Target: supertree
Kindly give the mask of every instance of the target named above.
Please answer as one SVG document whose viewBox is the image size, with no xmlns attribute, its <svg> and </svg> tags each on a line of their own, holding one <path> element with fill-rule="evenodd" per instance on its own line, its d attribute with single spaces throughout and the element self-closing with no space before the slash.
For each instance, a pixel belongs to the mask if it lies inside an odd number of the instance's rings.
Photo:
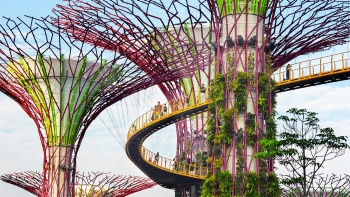
<svg viewBox="0 0 350 197">
<path fill-rule="evenodd" d="M 128 7 L 130 13 L 141 15 L 134 19 L 143 24 L 153 39 L 149 41 L 159 51 L 164 50 L 163 43 L 169 43 L 167 49 L 176 53 L 167 53 L 168 60 L 177 59 L 183 60 L 176 52 L 181 51 L 185 43 L 193 49 L 193 54 L 197 54 L 199 43 L 205 46 L 211 44 L 211 50 L 202 51 L 202 53 L 209 53 L 207 57 L 215 57 L 209 59 L 204 70 L 200 70 L 194 75 L 178 82 L 182 93 L 173 95 L 186 97 L 191 94 L 196 94 L 196 98 L 200 98 L 202 93 L 202 83 L 205 88 L 210 87 L 210 97 L 213 101 L 208 110 L 210 115 L 204 114 L 189 118 L 190 126 L 183 121 L 177 124 L 177 158 L 187 159 L 191 162 L 202 162 L 204 157 L 211 168 L 211 175 L 204 181 L 202 195 L 213 195 L 228 196 L 241 195 L 250 189 L 266 194 L 269 181 L 276 180 L 271 173 L 274 167 L 272 159 L 266 161 L 253 158 L 253 154 L 261 150 L 257 141 L 262 138 L 274 138 L 276 131 L 276 125 L 274 119 L 275 93 L 273 95 L 273 83 L 270 77 L 273 71 L 288 62 L 299 56 L 327 49 L 332 46 L 345 43 L 350 34 L 349 23 L 349 2 L 339 1 L 331 1 L 289 0 L 282 1 L 254 0 L 237 1 L 227 0 L 210 0 L 193 3 L 184 0 L 172 1 L 122 1 L 114 2 L 106 0 L 93 1 L 98 5 L 96 6 L 78 1 L 85 9 L 73 8 L 69 6 L 59 8 L 68 21 L 74 21 L 72 26 L 65 26 L 72 29 L 71 36 L 76 28 L 85 29 L 84 24 L 103 24 L 107 21 L 118 21 L 119 7 Z M 174 86 L 168 86 L 165 91 L 166 97 L 173 92 Z M 168 22 L 149 25 L 163 17 Z M 101 29 L 118 29 L 118 25 L 113 25 L 109 28 Z M 257 177 L 262 181 L 250 183 Z M 200 23 L 201 19 L 207 20 L 208 24 Z M 153 32 L 158 28 L 162 28 L 163 32 Z M 94 44 L 98 45 L 98 38 L 94 37 Z M 185 191 L 180 191 L 178 195 L 186 195 Z M 251 186 L 258 189 L 246 188 L 246 184 Z M 104 34 L 101 30 L 97 28 L 97 32 Z M 84 41 L 84 37 L 77 38 Z"/>
<path fill-rule="evenodd" d="M 93 3 L 89 3 L 82 1 L 69 1 L 68 5 L 58 5 L 54 12 L 59 16 L 53 19 L 55 24 L 69 30 L 69 36 L 73 38 L 90 44 L 96 46 L 104 47 L 106 45 L 104 39 L 116 37 L 122 26 L 125 30 L 125 25 L 121 23 L 120 18 L 127 18 L 131 21 L 137 21 L 138 27 L 127 25 L 128 31 L 133 32 L 136 36 L 129 36 L 130 41 L 118 46 L 108 43 L 108 49 L 112 51 L 117 50 L 124 45 L 126 46 L 133 42 L 138 34 L 145 31 L 148 35 L 146 39 L 138 41 L 152 45 L 152 50 L 156 53 L 161 53 L 167 64 L 171 65 L 171 61 L 178 61 L 185 65 L 194 64 L 198 68 L 195 73 L 188 78 L 183 78 L 175 82 L 168 82 L 157 85 L 169 101 L 181 102 L 184 106 L 187 104 L 184 98 L 194 94 L 194 91 L 199 91 L 200 84 L 204 83 L 208 84 L 208 79 L 212 70 L 210 66 L 213 59 L 209 42 L 211 34 L 208 21 L 212 20 L 204 13 L 209 13 L 209 9 L 204 5 L 206 1 L 176 3 L 149 1 L 121 1 L 117 2 L 103 1 L 93 1 Z M 183 157 L 180 157 L 186 148 L 182 145 L 183 139 L 187 143 L 186 131 L 189 127 L 187 119 L 176 123 L 177 133 L 179 141 L 177 151 L 176 161 L 180 161 Z M 150 77 L 157 77 L 146 71 Z M 179 182 L 178 186 L 181 188 L 184 183 Z M 205 141 L 203 139 L 200 144 L 205 145 Z M 190 103 L 197 102 L 191 99 Z M 200 124 L 205 123 L 202 120 Z"/>
<path fill-rule="evenodd" d="M 131 194 L 154 186 L 156 183 L 147 178 L 129 176 L 125 176 L 119 175 L 108 176 L 108 173 L 94 172 L 83 174 L 79 174 L 78 172 L 75 174 L 76 182 L 74 189 L 77 196 L 102 197 L 123 197 Z M 29 171 L 27 172 L 15 173 L 1 176 L 2 180 L 11 184 L 16 185 L 24 189 L 37 196 L 41 196 L 41 191 L 43 179 L 43 173 Z"/>
<path fill-rule="evenodd" d="M 111 52 L 106 52 L 106 47 L 97 48 L 75 40 L 67 36 L 68 30 L 51 26 L 51 19 L 47 17 L 39 19 L 28 17 L 24 19 L 13 20 L 5 17 L 6 23 L 1 25 L 0 38 L 1 49 L 0 54 L 1 63 L 0 76 L 0 90 L 19 104 L 36 124 L 44 152 L 43 175 L 39 196 L 74 196 L 74 190 L 77 154 L 87 128 L 96 117 L 107 107 L 131 94 L 156 84 L 174 80 L 190 74 L 197 68 L 194 64 L 184 65 L 174 61 L 170 64 L 164 60 L 162 54 L 150 51 L 151 46 L 134 40 L 132 44 Z M 129 32 L 125 31 L 122 35 L 117 36 L 105 41 L 119 45 L 123 39 L 127 40 Z M 150 55 L 146 57 L 141 55 L 148 52 Z M 158 77 L 149 78 L 149 72 L 153 76 Z M 147 38 L 143 35 L 139 34 L 140 38 Z M 139 46 L 136 51 L 132 46 Z M 137 59 L 140 56 L 144 58 Z M 135 66 L 140 64 L 144 66 Z"/>
</svg>

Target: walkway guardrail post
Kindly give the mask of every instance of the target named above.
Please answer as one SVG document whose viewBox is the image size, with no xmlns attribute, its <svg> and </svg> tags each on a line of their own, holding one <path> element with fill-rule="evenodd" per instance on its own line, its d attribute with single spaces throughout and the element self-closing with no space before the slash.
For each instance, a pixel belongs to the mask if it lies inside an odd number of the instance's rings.
<svg viewBox="0 0 350 197">
<path fill-rule="evenodd" d="M 336 69 L 333 69 L 333 54 L 331 57 L 331 72 L 334 72 L 332 71 Z"/>
</svg>

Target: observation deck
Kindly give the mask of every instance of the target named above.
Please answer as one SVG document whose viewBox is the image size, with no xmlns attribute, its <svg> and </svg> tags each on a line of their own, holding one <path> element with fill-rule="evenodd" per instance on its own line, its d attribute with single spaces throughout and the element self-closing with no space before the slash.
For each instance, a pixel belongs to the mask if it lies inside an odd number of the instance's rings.
<svg viewBox="0 0 350 197">
<path fill-rule="evenodd" d="M 146 149 L 142 145 L 146 138 L 162 128 L 182 119 L 201 112 L 207 111 L 208 106 L 211 102 L 208 98 L 208 94 L 202 95 L 199 93 L 197 98 L 189 98 L 187 99 L 195 102 L 184 103 L 184 99 L 178 99 L 161 105 L 167 107 L 167 112 L 151 110 L 147 112 L 134 121 L 129 129 L 126 146 L 126 152 L 131 161 L 143 171 L 146 175 L 165 188 L 173 188 L 178 184 L 200 184 L 204 179 L 208 172 L 208 168 L 175 161 L 171 159 L 163 157 Z M 350 51 L 342 53 L 297 63 L 285 65 L 276 71 L 272 76 L 276 82 L 276 93 L 312 86 L 338 81 L 350 79 Z"/>
</svg>

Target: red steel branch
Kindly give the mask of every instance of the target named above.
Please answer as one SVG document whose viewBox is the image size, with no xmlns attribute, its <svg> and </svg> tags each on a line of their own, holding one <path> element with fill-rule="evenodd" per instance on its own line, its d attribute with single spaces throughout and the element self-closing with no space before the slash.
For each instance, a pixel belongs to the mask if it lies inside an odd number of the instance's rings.
<svg viewBox="0 0 350 197">
<path fill-rule="evenodd" d="M 77 196 L 81 195 L 83 196 L 88 195 L 92 197 L 124 197 L 139 191 L 150 188 L 156 185 L 156 183 L 147 178 L 136 176 L 129 176 L 115 175 L 109 176 L 108 173 L 94 172 L 89 173 L 82 173 L 84 174 L 76 173 L 75 175 L 76 179 L 76 183 L 74 187 Z M 37 196 L 41 196 L 42 185 L 43 179 L 42 173 L 37 172 L 27 171 L 28 172 L 17 173 L 2 175 L 0 179 L 6 182 L 17 186 Z"/>
<path fill-rule="evenodd" d="M 203 32 L 199 36 L 194 33 L 193 27 L 197 28 L 204 29 L 203 22 L 212 20 L 207 17 L 208 9 L 205 5 L 205 0 L 196 2 L 203 7 L 192 6 L 187 2 L 169 2 L 165 6 L 166 2 L 148 1 L 124 1 L 114 2 L 103 0 L 101 1 L 92 1 L 95 3 L 87 3 L 83 1 L 69 1 L 68 5 L 58 5 L 54 11 L 58 16 L 53 23 L 69 30 L 69 36 L 73 37 L 78 40 L 83 41 L 95 46 L 106 47 L 111 51 L 126 52 L 124 49 L 129 46 L 140 49 L 140 44 L 150 47 L 141 49 L 143 53 L 138 54 L 130 58 L 146 72 L 150 77 L 154 78 L 158 77 L 148 66 L 142 63 L 142 59 L 150 59 L 154 57 L 163 59 L 168 65 L 166 67 L 178 66 L 177 61 L 181 59 L 186 60 L 180 63 L 184 66 L 196 65 L 197 70 L 207 67 L 213 59 L 213 55 L 209 50 L 209 43 L 205 41 L 210 40 L 211 32 L 207 33 Z M 167 82 L 159 85 L 158 86 L 168 100 L 173 100 L 179 98 L 184 94 L 180 87 L 179 83 Z M 187 130 L 188 126 L 186 120 L 175 123 L 180 133 L 183 129 Z M 185 24 L 190 24 L 188 29 L 194 37 L 189 41 L 182 35 L 186 34 Z M 126 37 L 122 43 L 117 41 L 118 35 Z M 179 145 L 178 149 L 178 153 L 182 152 L 186 146 Z M 105 41 L 106 38 L 116 40 L 112 44 Z M 188 50 L 190 43 L 200 43 L 194 44 L 192 49 Z M 198 77 L 194 83 L 200 84 Z M 180 52 L 175 50 L 176 47 L 180 48 Z M 156 49 L 152 42 L 156 43 Z M 175 32 L 166 31 L 171 29 Z M 171 43 L 168 38 L 172 37 Z M 178 13 L 181 9 L 181 15 Z M 162 44 L 159 40 L 163 40 Z"/>
<path fill-rule="evenodd" d="M 74 190 L 68 191 L 70 187 L 75 185 L 76 156 L 87 128 L 96 117 L 107 107 L 133 93 L 154 85 L 165 82 L 170 82 L 189 75 L 198 67 L 194 64 L 182 65 L 175 61 L 171 61 L 172 64 L 165 63 L 161 54 L 152 53 L 147 57 L 142 54 L 148 51 L 150 44 L 146 42 L 131 43 L 129 38 L 119 34 L 106 43 L 112 43 L 114 39 L 118 40 L 117 45 L 124 43 L 130 43 L 119 47 L 118 51 L 110 52 L 108 48 L 90 46 L 71 37 L 66 38 L 69 30 L 53 27 L 47 17 L 39 19 L 29 17 L 25 19 L 14 20 L 7 18 L 7 23 L 0 26 L 0 40 L 1 50 L 0 59 L 1 73 L 0 90 L 17 102 L 36 123 L 44 153 L 43 172 L 43 178 L 40 196 L 74 195 Z M 102 59 L 106 56 L 111 59 Z M 94 65 L 103 65 L 98 68 Z M 66 130 L 55 131 L 62 128 Z M 148 37 L 140 37 L 141 40 Z M 56 117 L 58 111 L 60 115 Z"/>
<path fill-rule="evenodd" d="M 227 17 L 223 17 L 222 7 L 218 6 L 218 1 L 212 0 L 201 1 L 195 6 L 186 1 L 137 0 L 123 1 L 94 0 L 92 4 L 81 1 L 69 1 L 69 5 L 59 6 L 54 11 L 59 17 L 53 20 L 54 24 L 66 30 L 70 37 L 105 49 L 123 54 L 131 61 L 137 65 L 149 76 L 153 79 L 159 77 L 147 63 L 160 61 L 163 67 L 176 67 L 180 64 L 184 66 L 195 65 L 201 68 L 211 64 L 216 55 L 216 71 L 225 73 L 229 68 L 224 66 L 225 56 L 231 49 L 226 40 L 226 35 L 236 34 L 239 29 L 236 24 L 244 21 L 247 25 L 241 28 L 247 28 L 250 21 L 245 11 L 238 11 L 233 14 L 233 24 L 229 27 Z M 247 56 L 253 51 L 255 65 L 262 65 L 266 64 L 265 54 L 271 57 L 272 69 L 276 69 L 288 62 L 302 55 L 324 50 L 330 47 L 344 43 L 349 39 L 350 31 L 349 27 L 350 3 L 342 1 L 323 1 L 271 0 L 266 7 L 267 13 L 261 13 L 262 17 L 257 17 L 255 23 L 243 34 L 244 42 L 241 47 L 233 43 L 234 70 L 238 69 L 238 65 L 242 65 L 244 71 L 247 71 Z M 177 157 L 184 151 L 187 144 L 187 136 L 191 136 L 191 132 L 185 122 L 177 125 L 178 148 Z M 183 94 L 179 85 L 168 82 L 159 86 L 169 100 Z M 192 40 L 185 40 L 181 35 L 186 25 L 191 29 L 198 27 L 202 28 L 202 35 Z M 191 46 L 193 51 L 184 50 L 180 53 L 174 52 L 174 42 L 168 42 L 170 36 L 185 49 L 185 46 Z M 257 41 L 261 45 L 248 46 L 248 41 L 253 35 L 259 35 Z M 263 117 L 258 117 L 259 112 L 257 99 L 252 99 L 256 120 Z M 201 25 L 202 20 L 209 21 L 211 28 L 208 34 Z M 247 86 L 249 96 L 256 94 L 260 90 Z M 242 10 L 247 9 L 252 1 L 248 0 L 241 3 Z M 214 50 L 209 50 L 209 43 L 216 40 L 218 46 Z M 248 161 L 247 156 L 244 156 L 245 163 L 250 163 L 244 168 L 246 173 L 252 164 L 252 160 Z M 270 114 L 272 110 L 271 96 L 267 100 Z M 200 43 L 207 47 L 198 47 L 189 45 L 189 43 Z M 261 68 L 255 67 L 254 80 L 258 80 L 258 70 Z M 181 30 L 171 32 L 167 30 L 177 27 Z M 186 57 L 185 63 L 177 61 L 182 57 Z M 271 160 L 268 165 L 269 170 L 274 168 Z M 258 122 L 260 131 L 264 129 L 264 125 Z M 247 121 L 247 113 L 243 112 L 244 120 Z M 223 162 L 224 169 L 228 162 L 227 160 Z M 264 65 L 260 71 L 266 72 Z M 231 144 L 231 149 L 234 150 L 235 144 Z M 238 127 L 236 119 L 233 126 Z M 247 142 L 245 141 L 244 149 L 247 149 Z M 258 150 L 258 145 L 254 145 L 254 149 Z M 216 127 L 220 126 L 217 118 Z M 237 5 L 232 5 L 235 11 Z M 158 48 L 153 47 L 155 42 Z M 208 74 L 208 79 L 213 78 Z M 200 78 L 195 83 L 200 83 Z M 274 45 L 268 49 L 268 45 Z M 232 172 L 236 171 L 233 166 Z M 221 1 L 224 6 L 225 1 Z M 232 107 L 229 103 L 227 107 Z"/>
</svg>

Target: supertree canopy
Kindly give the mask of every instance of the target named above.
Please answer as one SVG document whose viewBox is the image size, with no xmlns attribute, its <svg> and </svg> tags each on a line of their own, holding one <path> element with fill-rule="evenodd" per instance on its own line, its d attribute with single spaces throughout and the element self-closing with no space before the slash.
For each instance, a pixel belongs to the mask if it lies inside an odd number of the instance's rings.
<svg viewBox="0 0 350 197">
<path fill-rule="evenodd" d="M 123 197 L 131 194 L 154 186 L 156 183 L 147 178 L 127 176 L 116 175 L 112 176 L 108 176 L 108 173 L 94 172 L 90 173 L 84 174 L 75 173 L 76 183 L 74 189 L 77 196 L 102 197 Z M 6 175 L 2 175 L 1 178 L 4 181 L 20 187 L 37 196 L 41 196 L 42 192 L 41 191 L 43 179 L 43 174 L 38 172 L 34 172 L 28 171 L 29 172 L 15 173 Z"/>
<path fill-rule="evenodd" d="M 36 123 L 44 153 L 43 172 L 43 179 L 40 196 L 74 196 L 74 190 L 76 163 L 76 157 L 81 143 L 87 128 L 103 109 L 133 93 L 156 84 L 174 80 L 191 74 L 198 66 L 194 64 L 184 64 L 174 61 L 165 61 L 161 53 L 152 53 L 148 56 L 144 55 L 151 47 L 145 43 L 134 41 L 132 45 L 127 45 L 115 51 L 106 51 L 106 47 L 91 46 L 67 36 L 69 30 L 53 27 L 50 20 L 46 18 L 37 19 L 29 17 L 25 19 L 12 20 L 6 17 L 6 25 L 1 25 L 0 38 L 0 60 L 1 91 L 8 95 L 19 104 Z M 128 32 L 123 32 L 123 35 L 115 36 L 107 42 L 121 45 L 124 38 L 128 43 Z M 133 46 L 137 46 L 136 50 Z"/>
<path fill-rule="evenodd" d="M 70 37 L 102 48 L 106 46 L 104 38 L 111 39 L 124 29 L 133 30 L 135 36 L 129 36 L 130 41 L 122 44 L 127 45 L 141 39 L 152 48 L 150 54 L 161 53 L 165 64 L 169 64 L 173 61 L 186 65 L 194 63 L 204 68 L 186 78 L 181 79 L 175 83 L 164 84 L 161 88 L 168 99 L 178 96 L 186 96 L 197 93 L 196 98 L 200 98 L 202 86 L 210 89 L 210 99 L 214 102 L 208 108 L 209 113 L 188 118 L 189 126 L 183 121 L 177 124 L 177 160 L 182 157 L 187 162 L 199 162 L 204 165 L 203 158 L 207 158 L 207 164 L 212 170 L 202 187 L 202 196 L 226 196 L 243 195 L 253 191 L 265 194 L 273 189 L 265 187 L 275 185 L 268 182 L 274 180 L 272 160 L 258 160 L 253 157 L 254 153 L 262 150 L 257 141 L 263 138 L 274 138 L 276 131 L 274 116 L 275 96 L 271 79 L 272 72 L 298 56 L 327 49 L 346 42 L 350 34 L 350 3 L 342 1 L 279 0 L 213 0 L 190 2 L 186 0 L 169 1 L 153 0 L 110 1 L 106 0 L 97 0 L 90 4 L 80 1 L 69 1 L 69 5 L 59 7 L 55 12 L 60 16 L 54 22 L 67 30 Z M 130 27 L 131 21 L 125 24 L 119 23 L 122 18 L 127 18 L 141 28 Z M 146 31 L 146 37 L 136 37 Z M 109 44 L 111 50 L 121 50 Z M 252 183 L 258 176 L 261 181 Z M 153 78 L 152 72 L 144 71 Z M 196 60 L 198 56 L 205 58 Z M 179 194 L 186 195 L 185 191 Z M 255 192 L 248 195 L 254 196 Z M 206 144 L 202 143 L 205 138 Z"/>
<path fill-rule="evenodd" d="M 265 30 L 270 41 L 275 41 L 275 48 L 271 54 L 272 63 L 274 68 L 278 68 L 293 59 L 301 55 L 329 49 L 332 46 L 344 44 L 348 41 L 350 32 L 349 25 L 350 24 L 349 19 L 350 6 L 349 2 L 340 0 L 324 1 L 300 0 L 285 0 L 281 1 L 269 1 L 269 9 L 265 21 Z"/>
<path fill-rule="evenodd" d="M 117 46 L 112 43 L 108 43 L 108 49 L 112 51 L 131 44 L 136 40 L 147 43 L 152 47 L 149 53 L 162 54 L 166 64 L 171 65 L 172 60 L 178 62 L 184 65 L 194 65 L 198 68 L 195 73 L 188 78 L 183 78 L 176 82 L 169 82 L 157 85 L 169 101 L 173 101 L 177 100 L 185 105 L 185 99 L 180 99 L 198 93 L 200 85 L 205 83 L 208 88 L 210 75 L 214 75 L 213 69 L 209 66 L 213 60 L 214 55 L 210 46 L 211 35 L 209 10 L 206 1 L 184 2 L 158 1 L 120 1 L 116 2 L 106 1 L 93 1 L 93 3 L 89 3 L 82 1 L 69 1 L 69 4 L 65 6 L 59 5 L 54 11 L 58 16 L 53 22 L 65 29 L 69 29 L 69 36 L 78 40 L 102 47 L 106 46 L 104 38 L 112 38 L 119 34 L 119 32 L 126 30 L 133 34 L 128 37 L 129 41 Z M 176 160 L 179 161 L 179 157 L 185 150 L 186 146 L 181 145 L 184 139 L 187 144 L 187 139 L 185 133 L 188 127 L 188 122 L 184 120 L 176 123 L 177 131 L 177 136 L 179 140 Z M 121 18 L 127 18 L 131 21 L 137 21 L 138 27 L 131 26 L 132 22 L 122 24 Z M 152 72 L 144 71 L 153 78 L 158 77 L 152 74 Z M 144 38 L 140 36 L 143 31 L 148 35 Z M 203 139 L 200 144 L 205 146 L 205 142 Z M 203 118 L 198 125 L 204 124 Z M 197 102 L 191 99 L 190 103 Z M 142 64 L 137 64 L 142 67 Z"/>
</svg>

